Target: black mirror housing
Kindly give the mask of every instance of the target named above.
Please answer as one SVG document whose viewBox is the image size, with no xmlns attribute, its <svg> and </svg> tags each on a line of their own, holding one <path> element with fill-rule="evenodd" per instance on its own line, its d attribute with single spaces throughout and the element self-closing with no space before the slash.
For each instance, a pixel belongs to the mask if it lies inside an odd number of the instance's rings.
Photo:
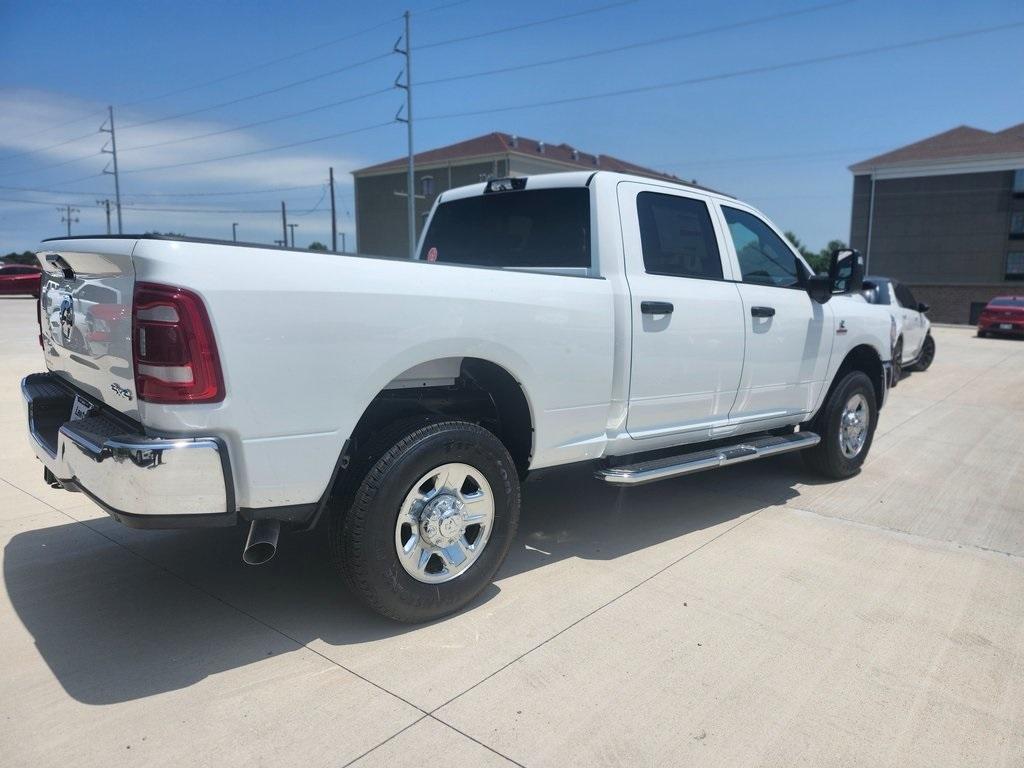
<svg viewBox="0 0 1024 768">
<path fill-rule="evenodd" d="M 832 292 L 847 294 L 862 291 L 865 268 L 863 256 L 856 249 L 838 249 L 832 252 L 830 261 L 829 276 L 832 282 Z"/>
<path fill-rule="evenodd" d="M 918 311 L 922 313 L 927 313 L 930 309 L 930 305 L 924 302 L 918 302 Z"/>
<path fill-rule="evenodd" d="M 817 274 L 809 277 L 806 282 L 807 292 L 812 300 L 820 304 L 824 304 L 828 302 L 832 296 L 833 292 L 833 280 L 829 275 L 823 274 Z"/>
</svg>

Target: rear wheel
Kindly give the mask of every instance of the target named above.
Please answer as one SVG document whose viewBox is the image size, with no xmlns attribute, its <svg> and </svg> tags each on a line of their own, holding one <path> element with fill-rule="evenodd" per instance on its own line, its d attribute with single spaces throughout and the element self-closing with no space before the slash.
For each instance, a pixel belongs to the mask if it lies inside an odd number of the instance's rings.
<svg viewBox="0 0 1024 768">
<path fill-rule="evenodd" d="M 929 332 L 924 341 L 920 354 L 917 360 L 912 367 L 913 370 L 922 372 L 927 370 L 934 360 L 936 348 L 935 341 Z"/>
<path fill-rule="evenodd" d="M 433 620 L 461 609 L 489 585 L 505 557 L 517 529 L 520 501 L 518 477 L 507 448 L 490 431 L 469 422 L 448 421 L 421 426 L 399 436 L 370 466 L 348 506 L 335 510 L 329 531 L 335 562 L 356 595 L 372 609 L 397 621 L 416 622 Z"/>
<path fill-rule="evenodd" d="M 858 472 L 866 457 L 871 445 L 877 421 L 877 408 L 874 388 L 869 377 L 861 371 L 850 371 L 837 383 L 815 420 L 812 427 L 821 437 L 821 442 L 813 448 L 803 451 L 804 462 L 816 472 L 830 478 L 839 479 L 850 477 Z"/>
</svg>

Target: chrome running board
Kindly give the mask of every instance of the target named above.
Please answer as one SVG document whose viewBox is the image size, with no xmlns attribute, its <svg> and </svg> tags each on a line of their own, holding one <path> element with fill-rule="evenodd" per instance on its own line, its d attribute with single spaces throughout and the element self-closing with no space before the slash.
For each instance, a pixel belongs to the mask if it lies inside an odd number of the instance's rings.
<svg viewBox="0 0 1024 768">
<path fill-rule="evenodd" d="M 812 447 L 820 443 L 820 436 L 812 432 L 803 431 L 780 436 L 761 436 L 733 445 L 661 458 L 634 464 L 603 468 L 596 473 L 597 477 L 609 483 L 619 485 L 637 485 L 694 473 Z"/>
</svg>

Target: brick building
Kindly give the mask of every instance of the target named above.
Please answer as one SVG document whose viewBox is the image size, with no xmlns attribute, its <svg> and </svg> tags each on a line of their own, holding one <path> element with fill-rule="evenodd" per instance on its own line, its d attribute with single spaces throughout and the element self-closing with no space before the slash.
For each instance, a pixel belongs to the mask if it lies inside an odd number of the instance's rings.
<svg viewBox="0 0 1024 768">
<path fill-rule="evenodd" d="M 450 145 L 415 154 L 416 225 L 420 231 L 437 195 L 449 189 L 493 178 L 535 175 L 562 171 L 607 170 L 675 181 L 682 181 L 676 177 L 609 156 L 584 153 L 564 143 L 557 145 L 504 133 L 495 132 Z M 357 241 L 360 253 L 398 257 L 408 255 L 407 196 L 406 157 L 353 171 Z"/>
<path fill-rule="evenodd" d="M 932 306 L 931 318 L 939 322 L 973 323 L 984 304 L 996 294 L 1024 293 L 1024 185 L 1024 122 L 996 133 L 964 125 L 850 166 L 854 179 L 850 242 L 866 256 L 869 273 L 894 277 L 911 286 L 917 297 Z"/>
</svg>

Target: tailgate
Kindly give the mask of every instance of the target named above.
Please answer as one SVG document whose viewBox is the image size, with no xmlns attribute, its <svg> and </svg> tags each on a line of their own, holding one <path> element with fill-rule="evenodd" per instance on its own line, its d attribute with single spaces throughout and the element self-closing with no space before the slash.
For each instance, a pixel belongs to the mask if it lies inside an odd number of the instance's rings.
<svg viewBox="0 0 1024 768">
<path fill-rule="evenodd" d="M 40 295 L 40 321 L 43 337 L 44 354 L 47 368 L 98 400 L 131 417 L 138 418 L 132 357 L 131 318 L 134 269 L 131 256 L 136 239 L 93 239 L 52 241 L 45 244 L 51 247 L 38 252 L 37 257 L 44 271 Z"/>
</svg>

